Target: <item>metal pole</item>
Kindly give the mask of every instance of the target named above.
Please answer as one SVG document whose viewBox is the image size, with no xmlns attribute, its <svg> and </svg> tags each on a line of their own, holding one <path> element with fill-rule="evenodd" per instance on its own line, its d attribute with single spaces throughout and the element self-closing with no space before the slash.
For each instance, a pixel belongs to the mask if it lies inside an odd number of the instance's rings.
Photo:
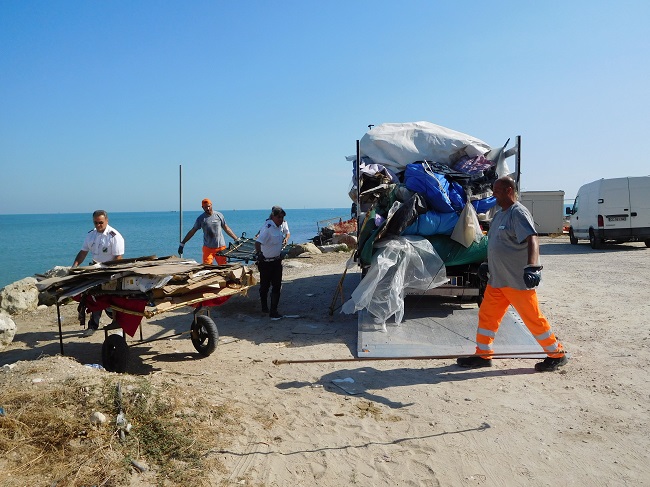
<svg viewBox="0 0 650 487">
<path fill-rule="evenodd" d="M 404 357 L 378 357 L 374 358 L 370 357 L 331 359 L 315 359 L 293 360 L 272 360 L 274 365 L 292 364 L 348 362 L 378 361 L 413 360 L 424 360 L 455 359 L 465 357 L 476 356 L 488 358 L 499 358 L 503 359 L 510 358 L 525 358 L 523 356 L 531 356 L 530 358 L 536 359 L 546 355 L 542 350 L 535 352 L 511 352 L 483 354 L 461 354 L 439 355 L 426 356 Z M 566 354 L 566 351 L 560 351 L 556 352 Z"/>
<path fill-rule="evenodd" d="M 62 326 L 60 308 L 60 304 L 57 297 L 56 307 L 57 305 L 57 320 L 58 324 L 59 334 L 60 347 L 61 355 L 64 356 L 63 340 L 62 333 Z"/>
<path fill-rule="evenodd" d="M 361 162 L 360 147 L 360 140 L 356 139 L 356 161 L 355 176 L 356 180 L 355 183 L 357 188 L 356 201 L 357 227 L 357 242 L 359 241 L 360 231 L 360 216 L 361 212 L 360 201 L 360 191 L 361 193 L 360 184 L 360 166 Z"/>
<path fill-rule="evenodd" d="M 519 134 L 516 138 L 517 152 L 516 150 L 515 159 L 517 168 L 516 175 L 516 179 L 517 189 L 519 192 L 520 186 L 520 181 L 521 171 L 520 167 L 521 153 L 521 137 Z"/>
<path fill-rule="evenodd" d="M 179 242 L 181 242 L 183 237 L 183 233 L 182 211 L 183 213 L 182 204 L 182 165 L 179 165 Z"/>
</svg>

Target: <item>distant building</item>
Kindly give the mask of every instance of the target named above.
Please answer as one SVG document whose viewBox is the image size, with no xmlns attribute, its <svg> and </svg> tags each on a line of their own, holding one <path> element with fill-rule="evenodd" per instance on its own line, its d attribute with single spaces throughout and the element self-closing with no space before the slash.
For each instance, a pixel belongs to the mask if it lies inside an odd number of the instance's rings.
<svg viewBox="0 0 650 487">
<path fill-rule="evenodd" d="M 559 190 L 557 191 L 527 191 L 520 194 L 520 202 L 529 209 L 532 214 L 537 232 L 542 235 L 557 234 L 562 234 L 563 232 L 565 210 L 564 197 L 564 191 Z"/>
</svg>

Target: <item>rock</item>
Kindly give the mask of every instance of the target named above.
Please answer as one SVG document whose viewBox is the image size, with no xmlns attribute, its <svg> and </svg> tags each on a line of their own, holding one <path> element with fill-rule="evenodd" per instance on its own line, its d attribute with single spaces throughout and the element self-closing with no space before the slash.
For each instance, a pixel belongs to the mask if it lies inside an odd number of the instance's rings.
<svg viewBox="0 0 650 487">
<path fill-rule="evenodd" d="M 51 269 L 45 272 L 43 275 L 44 278 L 59 277 L 63 277 L 67 276 L 70 272 L 71 267 L 61 266 L 56 266 Z"/>
<path fill-rule="evenodd" d="M 350 249 L 355 249 L 357 246 L 357 239 L 355 236 L 347 234 L 337 234 L 332 237 L 332 244 L 342 244 L 346 245 Z"/>
<path fill-rule="evenodd" d="M 38 299 L 39 307 L 42 306 L 48 307 L 56 304 L 56 297 L 54 294 L 47 291 L 43 291 L 38 293 Z"/>
<path fill-rule="evenodd" d="M 100 412 L 96 411 L 91 414 L 90 418 L 90 422 L 95 425 L 100 425 L 106 423 L 107 419 L 105 415 Z"/>
<path fill-rule="evenodd" d="M 12 342 L 16 332 L 16 325 L 9 315 L 1 311 L 0 312 L 0 349 L 4 348 Z"/>
<path fill-rule="evenodd" d="M 337 252 L 346 252 L 349 250 L 346 244 L 333 244 L 331 245 L 326 245 L 318 247 L 322 253 Z"/>
<path fill-rule="evenodd" d="M 289 250 L 288 255 L 290 257 L 296 257 L 304 253 L 317 254 L 322 253 L 317 246 L 310 242 L 306 243 L 293 245 L 291 249 Z"/>
<path fill-rule="evenodd" d="M 11 315 L 26 311 L 35 311 L 39 303 L 38 298 L 39 293 L 36 287 L 36 279 L 32 277 L 28 277 L 21 280 L 5 286 L 0 292 L 0 309 L 3 309 Z"/>
</svg>

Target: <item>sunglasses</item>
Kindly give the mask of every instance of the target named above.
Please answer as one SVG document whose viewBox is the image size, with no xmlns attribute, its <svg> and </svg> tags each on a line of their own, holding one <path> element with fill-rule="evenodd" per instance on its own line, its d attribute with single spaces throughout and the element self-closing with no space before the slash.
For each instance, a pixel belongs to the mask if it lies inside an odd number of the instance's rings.
<svg viewBox="0 0 650 487">
<path fill-rule="evenodd" d="M 104 221 L 94 221 L 94 225 L 101 225 L 107 223 Z"/>
</svg>

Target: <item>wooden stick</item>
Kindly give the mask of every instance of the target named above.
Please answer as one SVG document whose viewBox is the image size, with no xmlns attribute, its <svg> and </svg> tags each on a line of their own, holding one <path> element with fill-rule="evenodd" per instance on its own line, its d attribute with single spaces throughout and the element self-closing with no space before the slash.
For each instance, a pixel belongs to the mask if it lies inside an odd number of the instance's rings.
<svg viewBox="0 0 650 487">
<path fill-rule="evenodd" d="M 535 352 L 508 352 L 484 354 L 461 354 L 441 355 L 406 357 L 363 357 L 353 358 L 331 359 L 314 359 L 292 360 L 273 360 L 274 365 L 306 363 L 323 363 L 346 362 L 375 361 L 408 360 L 425 360 L 454 359 L 475 356 L 489 358 L 519 358 L 514 356 L 541 355 L 546 353 L 542 351 Z M 566 351 L 558 351 L 557 353 L 566 354 Z"/>
</svg>

